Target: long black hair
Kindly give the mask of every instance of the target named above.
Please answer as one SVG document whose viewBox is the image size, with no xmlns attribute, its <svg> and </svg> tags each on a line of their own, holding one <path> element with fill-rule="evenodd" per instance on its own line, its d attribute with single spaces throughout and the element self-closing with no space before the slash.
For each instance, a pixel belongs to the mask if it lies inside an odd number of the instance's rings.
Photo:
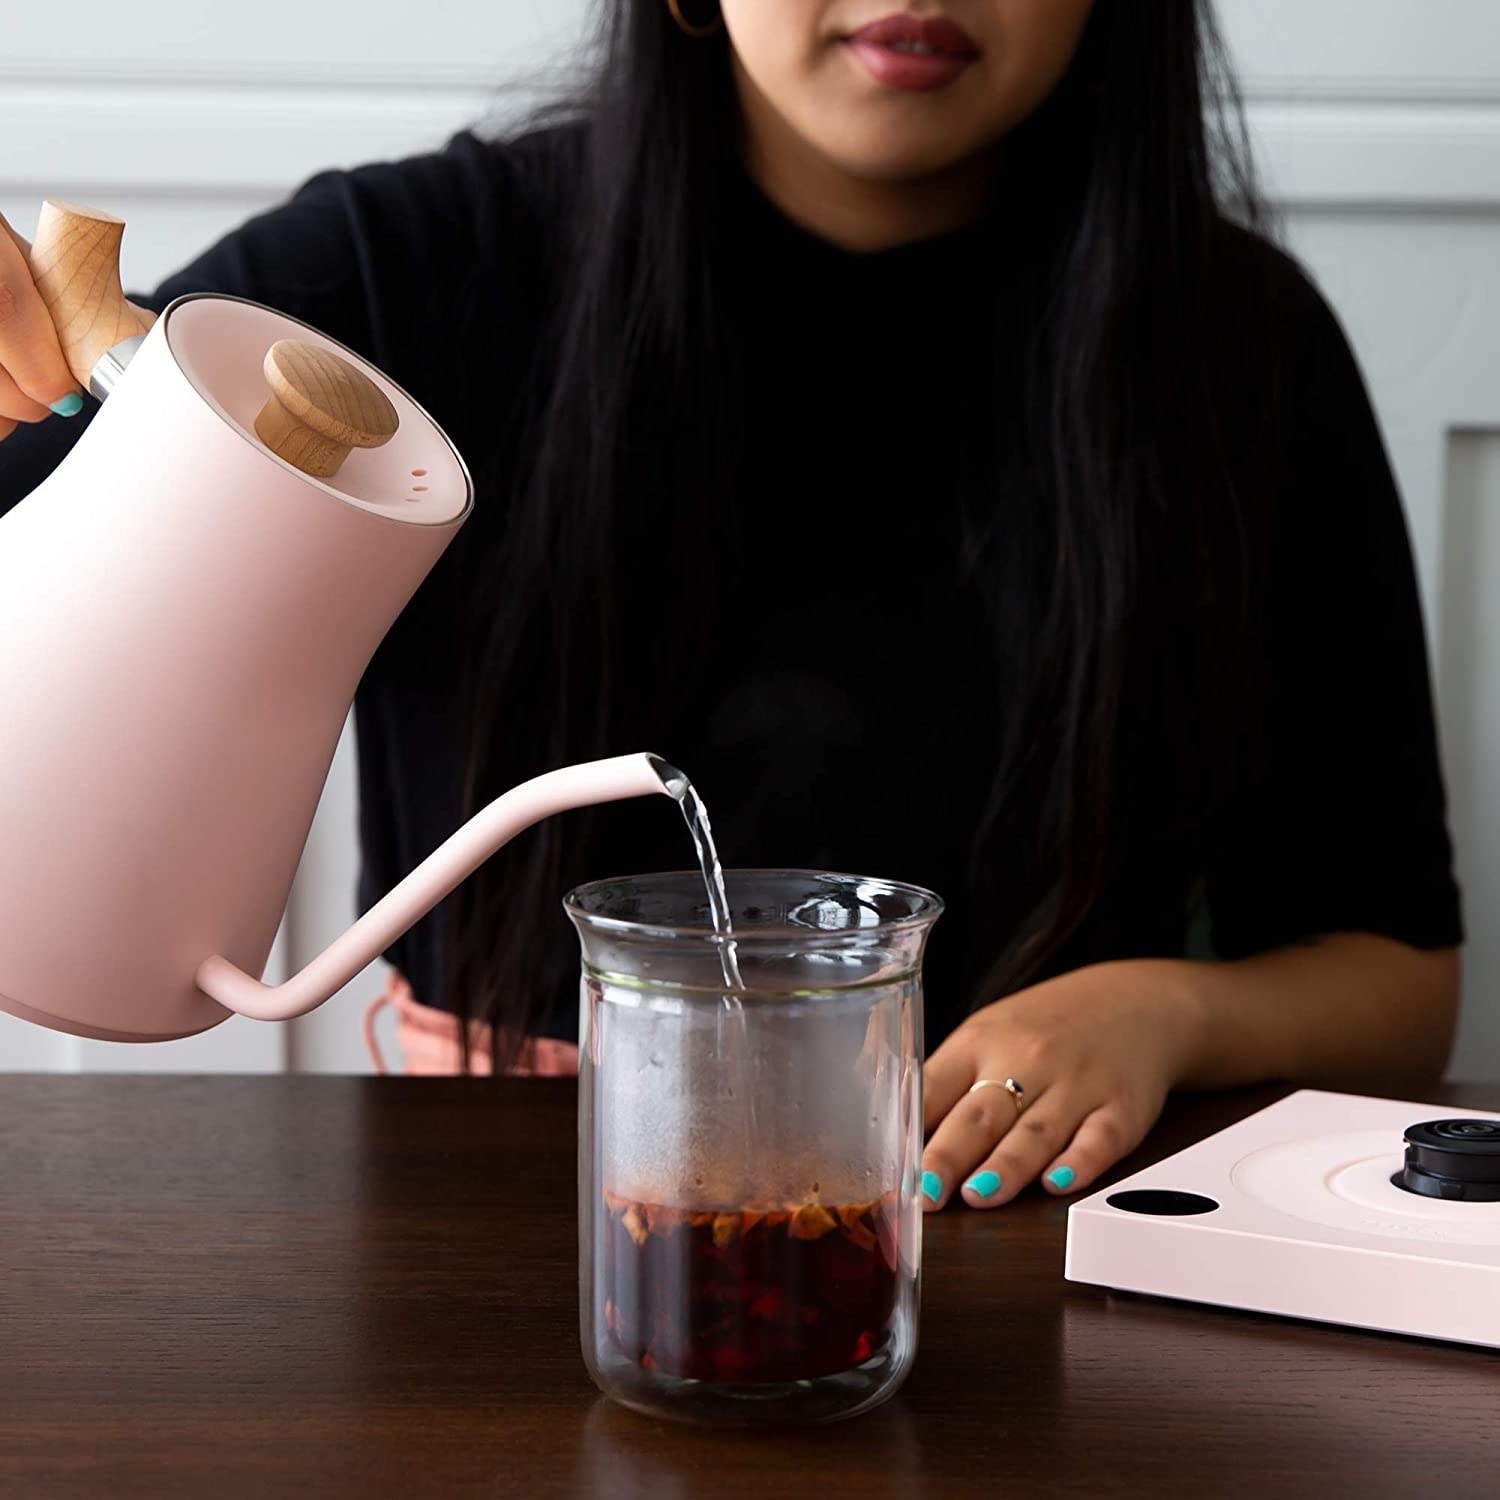
<svg viewBox="0 0 1500 1500">
<path fill-rule="evenodd" d="M 1261 290 L 1235 246 L 1260 221 L 1240 107 L 1206 0 L 1098 0 L 1069 71 L 1050 99 L 1004 143 L 1008 189 L 1031 181 L 1058 208 L 1048 278 L 1024 358 L 1026 450 L 1017 467 L 972 476 L 978 495 L 1023 478 L 1040 496 L 1049 568 L 1027 585 L 1026 640 L 1004 648 L 1028 667 L 1007 689 L 1006 727 L 987 802 L 976 810 L 972 880 L 1000 935 L 972 997 L 989 1000 L 1040 974 L 1085 922 L 1129 838 L 1189 845 L 1229 761 L 1247 750 L 1231 706 L 1256 664 L 1243 658 L 1252 610 L 1256 465 L 1227 422 L 1237 392 L 1269 389 L 1246 368 Z M 735 171 L 737 121 L 727 36 L 692 40 L 673 23 L 664 0 L 607 0 L 593 85 L 575 111 L 584 144 L 551 329 L 521 422 L 527 470 L 510 478 L 511 522 L 474 671 L 467 799 L 471 810 L 530 773 L 628 747 L 655 722 L 672 684 L 695 672 L 713 596 L 714 523 L 700 497 L 733 476 L 736 369 L 716 317 L 714 216 L 723 174 Z M 489 862 L 455 897 L 445 976 L 450 1008 L 522 1033 L 571 983 L 567 944 L 539 940 L 560 925 L 556 905 L 566 881 L 587 873 L 596 819 L 577 814 L 545 823 Z M 993 505 L 968 506 L 963 566 L 984 567 L 1002 545 Z M 1144 771 L 1131 759 L 1144 713 L 1169 718 L 1173 763 Z M 1006 849 L 1004 890 L 984 852 Z M 629 673 L 633 651 L 652 651 L 650 673 Z M 669 599 L 670 629 L 651 628 Z M 1153 779 L 1171 795 L 1144 795 Z"/>
</svg>

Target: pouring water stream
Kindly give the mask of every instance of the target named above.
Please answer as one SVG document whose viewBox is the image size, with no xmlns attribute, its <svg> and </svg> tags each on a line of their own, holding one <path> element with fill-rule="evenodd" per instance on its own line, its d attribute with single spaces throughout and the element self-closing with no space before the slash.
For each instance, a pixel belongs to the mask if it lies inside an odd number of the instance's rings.
<svg viewBox="0 0 1500 1500">
<path fill-rule="evenodd" d="M 743 1004 L 738 995 L 745 989 L 739 966 L 726 885 L 705 802 L 685 773 L 662 762 L 657 768 L 669 793 L 678 803 L 691 835 L 703 879 L 724 981 L 718 1040 L 719 1056 L 731 1058 L 739 1099 L 734 1106 L 744 1110 L 748 1127 L 744 1137 L 747 1143 L 757 1138 L 754 1080 L 750 1076 L 751 1057 Z M 742 1163 L 742 1172 L 748 1174 L 749 1161 Z"/>
</svg>

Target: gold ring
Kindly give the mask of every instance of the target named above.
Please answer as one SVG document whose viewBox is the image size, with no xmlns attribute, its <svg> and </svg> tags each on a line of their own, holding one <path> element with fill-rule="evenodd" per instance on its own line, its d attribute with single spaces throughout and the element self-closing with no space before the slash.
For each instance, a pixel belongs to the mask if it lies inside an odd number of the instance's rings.
<svg viewBox="0 0 1500 1500">
<path fill-rule="evenodd" d="M 972 1094 L 986 1087 L 993 1087 L 1002 1089 L 1010 1095 L 1018 1113 L 1023 1112 L 1026 1107 L 1026 1099 L 1024 1087 L 1016 1079 L 1008 1077 L 1004 1080 L 988 1079 L 980 1079 L 967 1091 Z"/>
</svg>

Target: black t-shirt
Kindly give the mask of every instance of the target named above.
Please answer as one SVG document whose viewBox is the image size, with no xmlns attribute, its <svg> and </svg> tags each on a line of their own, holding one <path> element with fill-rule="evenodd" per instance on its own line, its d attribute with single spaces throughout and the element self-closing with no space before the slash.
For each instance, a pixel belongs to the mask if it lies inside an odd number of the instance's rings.
<svg viewBox="0 0 1500 1500">
<path fill-rule="evenodd" d="M 986 646 L 986 580 L 955 583 L 958 532 L 950 499 L 971 433 L 1007 405 L 990 360 L 964 310 L 966 290 L 1004 273 L 993 225 L 875 254 L 846 253 L 791 224 L 744 181 L 732 196 L 737 267 L 720 312 L 738 353 L 746 456 L 725 594 L 708 645 L 720 668 L 641 744 L 684 766 L 708 799 L 726 864 L 836 868 L 930 885 L 949 901 L 928 953 L 929 1045 L 951 1028 L 972 998 L 960 986 L 1000 944 L 970 882 L 969 844 L 994 763 L 1007 684 Z M 1369 931 L 1433 949 L 1462 941 L 1418 596 L 1400 502 L 1361 378 L 1333 314 L 1287 258 L 1258 243 L 1253 250 L 1284 284 L 1283 316 L 1268 328 L 1287 418 L 1265 601 L 1264 693 L 1246 687 L 1245 717 L 1265 739 L 1265 763 L 1192 869 L 1127 857 L 1066 962 L 1186 952 L 1196 913 L 1206 913 L 1212 952 L 1232 958 L 1326 931 Z M 525 461 L 508 417 L 543 379 L 569 177 L 567 140 L 537 137 L 502 145 L 462 133 L 442 153 L 315 176 L 284 205 L 249 221 L 141 301 L 159 309 L 184 292 L 245 296 L 305 319 L 370 358 L 434 414 L 478 474 Z M 357 693 L 363 908 L 374 901 L 461 822 L 465 685 L 452 642 L 483 616 L 484 559 L 503 541 L 503 505 L 481 490 L 474 514 L 380 647 Z M 624 805 L 607 813 L 596 877 L 686 865 L 686 831 L 658 809 Z M 0 510 L 39 484 L 82 430 L 87 417 L 23 429 L 0 447 Z M 441 1004 L 446 902 L 388 953 L 426 1003 Z M 544 1029 L 568 1037 L 577 1023 L 571 995 L 557 995 Z M 887 316 L 938 288 L 943 316 Z M 534 943 L 572 945 L 563 916 Z"/>
</svg>

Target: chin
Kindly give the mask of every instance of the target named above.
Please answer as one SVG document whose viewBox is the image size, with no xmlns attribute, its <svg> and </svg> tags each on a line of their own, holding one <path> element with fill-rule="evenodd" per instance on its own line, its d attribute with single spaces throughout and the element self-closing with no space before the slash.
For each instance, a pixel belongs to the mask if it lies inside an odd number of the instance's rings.
<svg viewBox="0 0 1500 1500">
<path fill-rule="evenodd" d="M 883 133 L 878 139 L 843 140 L 829 143 L 826 153 L 841 169 L 853 177 L 872 182 L 909 183 L 946 174 L 973 157 L 978 149 L 967 144 L 955 145 L 951 138 L 929 141 L 908 134 L 896 135 Z"/>
</svg>

